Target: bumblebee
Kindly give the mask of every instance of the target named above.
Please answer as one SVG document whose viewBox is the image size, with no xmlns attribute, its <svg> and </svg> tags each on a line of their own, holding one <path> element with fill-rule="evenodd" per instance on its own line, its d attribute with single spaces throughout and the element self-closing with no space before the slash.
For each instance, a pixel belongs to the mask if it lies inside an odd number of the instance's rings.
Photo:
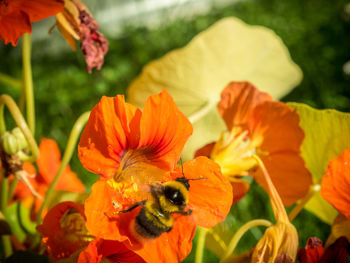
<svg viewBox="0 0 350 263">
<path fill-rule="evenodd" d="M 183 176 L 161 184 L 155 184 L 150 186 L 151 199 L 142 201 L 135 204 L 126 210 L 118 212 L 121 213 L 125 213 L 130 211 L 141 205 L 143 206 L 135 219 L 134 226 L 134 230 L 141 238 L 152 239 L 159 237 L 162 233 L 171 231 L 175 219 L 173 218 L 172 214 L 191 215 L 192 211 L 191 209 L 185 211 L 188 201 L 188 192 L 190 187 L 189 180 L 207 179 L 205 178 L 187 179 Z"/>
</svg>

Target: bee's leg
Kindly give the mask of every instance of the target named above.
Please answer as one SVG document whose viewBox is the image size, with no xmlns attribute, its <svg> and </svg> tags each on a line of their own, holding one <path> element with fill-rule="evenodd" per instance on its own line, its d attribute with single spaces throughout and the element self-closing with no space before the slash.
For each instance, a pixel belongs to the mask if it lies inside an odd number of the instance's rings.
<svg viewBox="0 0 350 263">
<path fill-rule="evenodd" d="M 180 211 L 172 212 L 172 214 L 177 213 L 177 214 L 186 215 L 191 215 L 192 214 L 192 210 L 190 209 L 186 211 Z"/>
<path fill-rule="evenodd" d="M 139 206 L 144 205 L 146 202 L 146 200 L 142 201 L 136 203 L 132 206 L 125 210 L 119 211 L 118 210 L 118 214 L 121 213 L 126 213 L 131 211 Z"/>
</svg>

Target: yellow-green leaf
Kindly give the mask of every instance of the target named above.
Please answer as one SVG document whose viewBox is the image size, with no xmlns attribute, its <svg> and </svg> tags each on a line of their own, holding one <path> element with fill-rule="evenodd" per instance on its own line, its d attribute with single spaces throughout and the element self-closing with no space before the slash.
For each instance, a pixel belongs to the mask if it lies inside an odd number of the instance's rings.
<svg viewBox="0 0 350 263">
<path fill-rule="evenodd" d="M 145 66 L 142 72 L 131 84 L 127 92 L 127 98 L 129 102 L 139 107 L 143 107 L 144 102 L 149 95 L 160 92 L 165 87 L 173 97 L 180 110 L 186 114 L 194 125 L 194 132 L 185 147 L 183 159 L 191 159 L 195 150 L 208 143 L 217 140 L 221 131 L 225 130 L 225 125 L 218 113 L 216 108 L 222 89 L 231 81 L 249 81 L 261 90 L 269 93 L 276 99 L 280 98 L 292 90 L 302 80 L 302 73 L 300 69 L 291 59 L 287 49 L 279 37 L 271 30 L 261 26 L 251 26 L 234 17 L 230 17 L 221 20 L 194 38 L 188 45 L 183 48 L 172 51 L 161 58 L 152 62 Z"/>
<path fill-rule="evenodd" d="M 320 184 L 322 177 L 325 173 L 327 167 L 330 160 L 338 156 L 346 149 L 350 148 L 350 113 L 344 113 L 334 110 L 317 110 L 303 104 L 293 103 L 288 103 L 288 105 L 296 109 L 300 117 L 300 124 L 305 133 L 305 138 L 301 147 L 302 155 L 306 163 L 306 167 L 310 170 L 315 184 Z M 324 221 L 331 224 L 337 214 L 336 210 L 326 201 L 318 193 L 307 203 L 306 208 L 315 214 Z"/>
</svg>

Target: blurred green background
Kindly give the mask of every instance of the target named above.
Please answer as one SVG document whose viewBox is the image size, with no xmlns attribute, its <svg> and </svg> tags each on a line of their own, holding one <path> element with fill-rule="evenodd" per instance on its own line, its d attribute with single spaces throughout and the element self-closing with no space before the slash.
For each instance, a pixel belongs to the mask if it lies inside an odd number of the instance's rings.
<svg viewBox="0 0 350 263">
<path fill-rule="evenodd" d="M 345 63 L 350 60 L 350 6 L 348 1 L 342 0 L 333 1 L 325 0 L 248 0 L 246 1 L 226 1 L 225 5 L 210 5 L 207 13 L 183 17 L 179 16 L 171 21 L 152 28 L 127 22 L 118 28 L 119 32 L 117 36 L 108 35 L 109 48 L 103 68 L 90 75 L 85 71 L 85 63 L 82 55 L 79 51 L 75 53 L 67 48 L 61 48 L 64 42 L 57 32 L 53 33 L 55 41 L 40 38 L 34 41 L 32 62 L 35 91 L 36 115 L 36 138 L 47 137 L 57 140 L 61 149 L 64 149 L 71 127 L 80 114 L 91 109 L 98 102 L 102 95 L 113 96 L 117 94 L 125 94 L 125 89 L 138 74 L 146 63 L 165 54 L 175 48 L 183 47 L 197 34 L 211 25 L 221 18 L 229 16 L 236 16 L 249 24 L 262 25 L 272 29 L 280 36 L 288 48 L 294 61 L 301 67 L 304 75 L 303 82 L 282 100 L 302 102 L 317 108 L 331 108 L 350 112 L 350 65 Z M 251 193 L 232 209 L 229 219 L 229 224 L 235 230 L 243 223 L 255 218 L 273 218 L 266 194 L 253 182 Z M 304 210 L 293 222 L 300 233 L 300 245 L 304 246 L 308 236 L 317 236 L 325 241 L 329 233 L 329 227 Z M 19 78 L 21 77 L 21 64 L 20 47 L 16 48 L 0 44 L 0 72 Z M 75 153 L 71 166 L 88 187 L 95 181 L 97 177 L 83 169 Z M 254 244 L 261 236 L 263 229 L 255 229 L 242 238 L 238 251 L 243 252 Z M 12 87 L 0 85 L 1 93 L 7 93 L 18 99 L 20 92 Z M 215 256 L 210 252 L 206 252 L 206 262 L 215 262 Z M 173 9 L 159 12 L 164 22 Z M 91 12 L 98 3 L 91 1 Z M 193 262 L 193 252 L 186 261 Z"/>
</svg>

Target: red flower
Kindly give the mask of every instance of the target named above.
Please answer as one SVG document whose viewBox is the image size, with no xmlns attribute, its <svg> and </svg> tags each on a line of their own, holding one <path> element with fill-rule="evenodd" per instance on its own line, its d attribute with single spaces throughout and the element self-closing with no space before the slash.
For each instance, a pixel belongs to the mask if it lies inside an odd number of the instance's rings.
<svg viewBox="0 0 350 263">
<path fill-rule="evenodd" d="M 59 12 L 63 9 L 64 5 L 62 0 L 30 0 L 32 1 L 24 0 L 0 0 L 0 40 L 7 44 L 11 42 L 13 46 L 16 46 L 19 38 L 22 34 L 27 33 L 31 33 L 32 29 L 31 24 L 32 22 L 36 22 L 43 19 L 48 17 L 54 15 Z"/>
<path fill-rule="evenodd" d="M 302 263 L 318 263 L 322 257 L 324 253 L 324 250 L 323 245 L 321 240 L 315 237 L 312 237 L 308 239 L 306 247 L 299 250 L 298 255 L 298 260 Z"/>
<path fill-rule="evenodd" d="M 187 139 L 192 132 L 192 126 L 184 115 L 180 112 L 167 92 L 163 90 L 160 94 L 151 96 L 147 99 L 143 112 L 131 105 L 124 102 L 124 97 L 109 98 L 103 97 L 91 112 L 90 118 L 82 135 L 79 145 L 79 157 L 84 167 L 102 176 L 92 187 L 92 192 L 85 204 L 85 212 L 87 219 L 87 227 L 91 234 L 100 238 L 119 241 L 140 256 L 147 262 L 177 262 L 183 260 L 191 250 L 196 225 L 210 227 L 223 220 L 229 211 L 232 200 L 232 190 L 230 184 L 221 174 L 219 166 L 205 157 L 198 158 L 183 165 L 183 175 L 181 167 L 176 168 L 182 149 Z M 141 206 L 125 213 L 118 213 L 129 208 L 138 202 L 148 200 L 150 196 L 149 191 L 150 186 L 160 190 L 163 184 L 183 176 L 187 179 L 206 178 L 202 180 L 189 181 L 188 200 L 184 211 L 193 210 L 192 215 L 182 215 L 174 213 L 170 216 L 175 220 L 167 225 L 173 228 L 167 232 L 165 230 L 159 237 L 149 240 L 135 233 L 135 218 L 140 212 Z"/>
<path fill-rule="evenodd" d="M 250 174 L 267 190 L 267 186 L 261 171 L 252 155 L 257 155 L 262 160 L 270 174 L 272 180 L 285 205 L 291 205 L 306 194 L 312 182 L 311 176 L 300 155 L 300 147 L 304 137 L 304 133 L 299 125 L 299 118 L 296 112 L 283 103 L 275 101 L 266 93 L 258 91 L 253 85 L 247 82 L 230 82 L 221 93 L 221 100 L 218 105 L 219 112 L 226 124 L 228 131 L 222 135 L 218 142 L 210 144 L 199 150 L 196 155 L 210 156 L 213 160 L 220 164 L 223 174 L 229 178 L 231 182 L 235 184 L 234 189 L 234 197 L 236 201 L 242 198 L 249 188 L 247 182 L 243 181 L 241 177 Z"/>
</svg>

